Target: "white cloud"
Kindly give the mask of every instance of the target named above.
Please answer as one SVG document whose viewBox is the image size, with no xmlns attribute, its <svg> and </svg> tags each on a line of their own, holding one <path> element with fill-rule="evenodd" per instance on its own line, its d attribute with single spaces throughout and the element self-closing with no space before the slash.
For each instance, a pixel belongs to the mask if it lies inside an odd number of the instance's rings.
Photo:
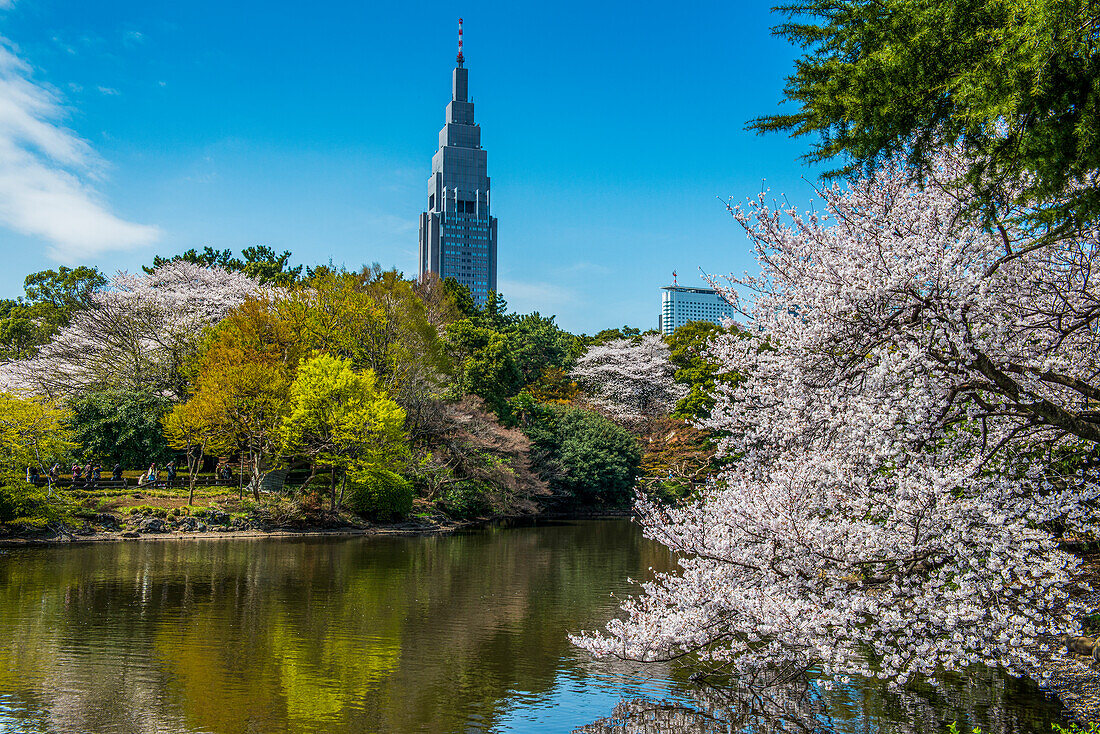
<svg viewBox="0 0 1100 734">
<path fill-rule="evenodd" d="M 14 0 L 0 0 L 0 9 L 10 9 L 14 4 Z"/>
<path fill-rule="evenodd" d="M 98 86 L 97 88 L 99 92 L 105 95 L 110 96 L 116 96 L 120 94 L 118 90 L 114 88 L 102 86 Z"/>
<path fill-rule="evenodd" d="M 109 250 L 125 249 L 149 244 L 159 239 L 160 231 L 155 227 L 128 222 L 111 213 L 91 184 L 103 163 L 89 143 L 59 123 L 65 112 L 60 99 L 53 92 L 31 80 L 31 67 L 13 52 L 5 40 L 0 39 L 0 223 L 18 232 L 44 239 L 49 243 L 49 255 L 59 262 L 74 262 L 92 257 Z"/>
</svg>

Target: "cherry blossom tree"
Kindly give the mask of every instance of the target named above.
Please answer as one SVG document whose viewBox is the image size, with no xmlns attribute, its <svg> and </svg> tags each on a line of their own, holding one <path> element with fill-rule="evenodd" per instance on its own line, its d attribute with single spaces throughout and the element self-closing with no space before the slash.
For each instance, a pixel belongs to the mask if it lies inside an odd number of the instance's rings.
<svg viewBox="0 0 1100 734">
<path fill-rule="evenodd" d="M 627 422 L 635 422 L 667 415 L 674 409 L 677 401 L 687 393 L 687 389 L 673 381 L 675 367 L 671 364 L 669 349 L 660 335 L 650 334 L 631 339 L 617 339 L 591 347 L 577 361 L 569 376 L 615 418 Z"/>
<path fill-rule="evenodd" d="M 980 662 L 1016 673 L 1034 669 L 1036 644 L 1075 627 L 1066 591 L 1078 562 L 1056 546 L 1059 533 L 1093 531 L 1095 501 L 1100 492 L 1095 460 L 1100 436 L 1098 339 L 1097 229 L 1057 238 L 1017 227 L 1020 212 L 1002 210 L 989 228 L 973 223 L 966 204 L 934 181 L 917 188 L 903 170 L 884 170 L 872 178 L 821 191 L 826 210 L 807 214 L 769 206 L 764 196 L 730 210 L 755 244 L 761 275 L 736 279 L 725 293 L 751 320 L 748 337 L 721 337 L 711 352 L 724 369 L 745 376 L 739 383 L 719 385 L 716 405 L 706 426 L 723 433 L 719 454 L 732 460 L 691 503 L 671 509 L 639 498 L 637 507 L 648 535 L 671 547 L 681 559 L 679 572 L 655 576 L 603 632 L 578 635 L 575 642 L 597 655 L 652 661 L 693 654 L 704 667 L 736 676 L 769 669 L 778 680 L 815 666 L 826 674 L 876 676 L 896 683 Z M 966 164 L 944 155 L 934 167 L 937 180 L 956 180 Z"/>
<path fill-rule="evenodd" d="M 181 261 L 165 264 L 148 274 L 118 273 L 106 287 L 90 295 L 87 307 L 74 312 L 70 322 L 33 358 L 0 365 L 0 386 L 63 398 L 80 392 L 116 388 L 155 393 L 181 398 L 186 394 L 186 382 L 180 369 L 197 350 L 204 328 L 218 321 L 247 298 L 260 292 L 258 282 L 243 274 Z"/>
</svg>

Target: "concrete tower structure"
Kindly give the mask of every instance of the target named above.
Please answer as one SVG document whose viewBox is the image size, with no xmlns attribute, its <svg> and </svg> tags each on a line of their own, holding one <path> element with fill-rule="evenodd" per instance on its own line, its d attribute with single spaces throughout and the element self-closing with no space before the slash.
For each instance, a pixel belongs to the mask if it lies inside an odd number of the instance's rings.
<svg viewBox="0 0 1100 734">
<path fill-rule="evenodd" d="M 490 180 L 487 174 L 487 154 L 481 147 L 480 128 L 474 121 L 474 104 L 468 100 L 468 70 L 464 68 L 462 48 L 462 22 L 460 18 L 458 52 L 452 80 L 452 98 L 446 109 L 446 122 L 439 134 L 439 147 L 432 160 L 432 172 L 428 188 L 428 209 L 420 215 L 419 270 L 421 279 L 431 272 L 442 278 L 453 277 L 461 284 L 468 287 L 476 303 L 482 306 L 497 286 L 497 219 L 490 214 Z"/>
</svg>

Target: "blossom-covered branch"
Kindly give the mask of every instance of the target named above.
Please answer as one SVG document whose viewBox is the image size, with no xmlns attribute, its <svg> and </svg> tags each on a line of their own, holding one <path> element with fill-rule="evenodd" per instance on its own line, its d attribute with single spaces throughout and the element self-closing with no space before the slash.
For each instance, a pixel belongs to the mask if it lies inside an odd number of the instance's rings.
<svg viewBox="0 0 1100 734">
<path fill-rule="evenodd" d="M 182 399 L 186 393 L 186 382 L 181 372 L 184 362 L 198 350 L 203 330 L 221 319 L 250 296 L 260 293 L 260 285 L 244 274 L 178 261 L 163 265 L 147 275 L 119 272 L 108 285 L 90 296 L 86 307 L 74 312 L 70 321 L 34 358 L 0 365 L 0 387 L 54 396 L 70 396 L 79 392 L 113 387 L 161 393 Z"/>
<path fill-rule="evenodd" d="M 896 682 L 980 662 L 1018 672 L 1031 664 L 1035 641 L 1071 627 L 1066 590 L 1078 562 L 1056 547 L 1055 530 L 1091 531 L 1098 484 L 1094 459 L 1100 433 L 1097 318 L 1100 294 L 1093 275 L 1098 237 L 1095 229 L 1030 248 L 1033 233 L 1013 227 L 1011 215 L 989 229 L 972 223 L 958 197 L 935 185 L 916 187 L 903 170 L 886 170 L 871 178 L 823 191 L 826 211 L 807 214 L 769 207 L 764 197 L 731 211 L 755 243 L 762 274 L 734 281 L 736 286 L 753 293 L 751 338 L 723 337 L 712 350 L 724 369 L 744 376 L 737 384 L 722 385 L 707 427 L 724 434 L 719 453 L 733 460 L 692 503 L 673 509 L 638 500 L 647 533 L 681 554 L 681 572 L 657 577 L 623 607 L 627 617 L 575 641 L 596 654 L 650 660 L 691 653 L 734 674 L 773 666 L 820 665 L 826 673 L 879 676 Z M 961 175 L 965 163 L 943 155 L 936 166 L 943 181 Z"/>
</svg>

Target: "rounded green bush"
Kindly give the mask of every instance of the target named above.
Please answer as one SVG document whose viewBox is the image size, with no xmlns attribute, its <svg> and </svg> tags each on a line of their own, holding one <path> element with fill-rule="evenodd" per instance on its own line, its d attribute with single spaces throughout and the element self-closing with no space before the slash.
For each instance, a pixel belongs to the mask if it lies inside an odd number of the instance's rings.
<svg viewBox="0 0 1100 734">
<path fill-rule="evenodd" d="M 413 491 L 411 483 L 396 473 L 383 469 L 374 469 L 359 476 L 349 483 L 346 505 L 352 512 L 378 520 L 395 520 L 406 516 L 412 509 Z"/>
</svg>

